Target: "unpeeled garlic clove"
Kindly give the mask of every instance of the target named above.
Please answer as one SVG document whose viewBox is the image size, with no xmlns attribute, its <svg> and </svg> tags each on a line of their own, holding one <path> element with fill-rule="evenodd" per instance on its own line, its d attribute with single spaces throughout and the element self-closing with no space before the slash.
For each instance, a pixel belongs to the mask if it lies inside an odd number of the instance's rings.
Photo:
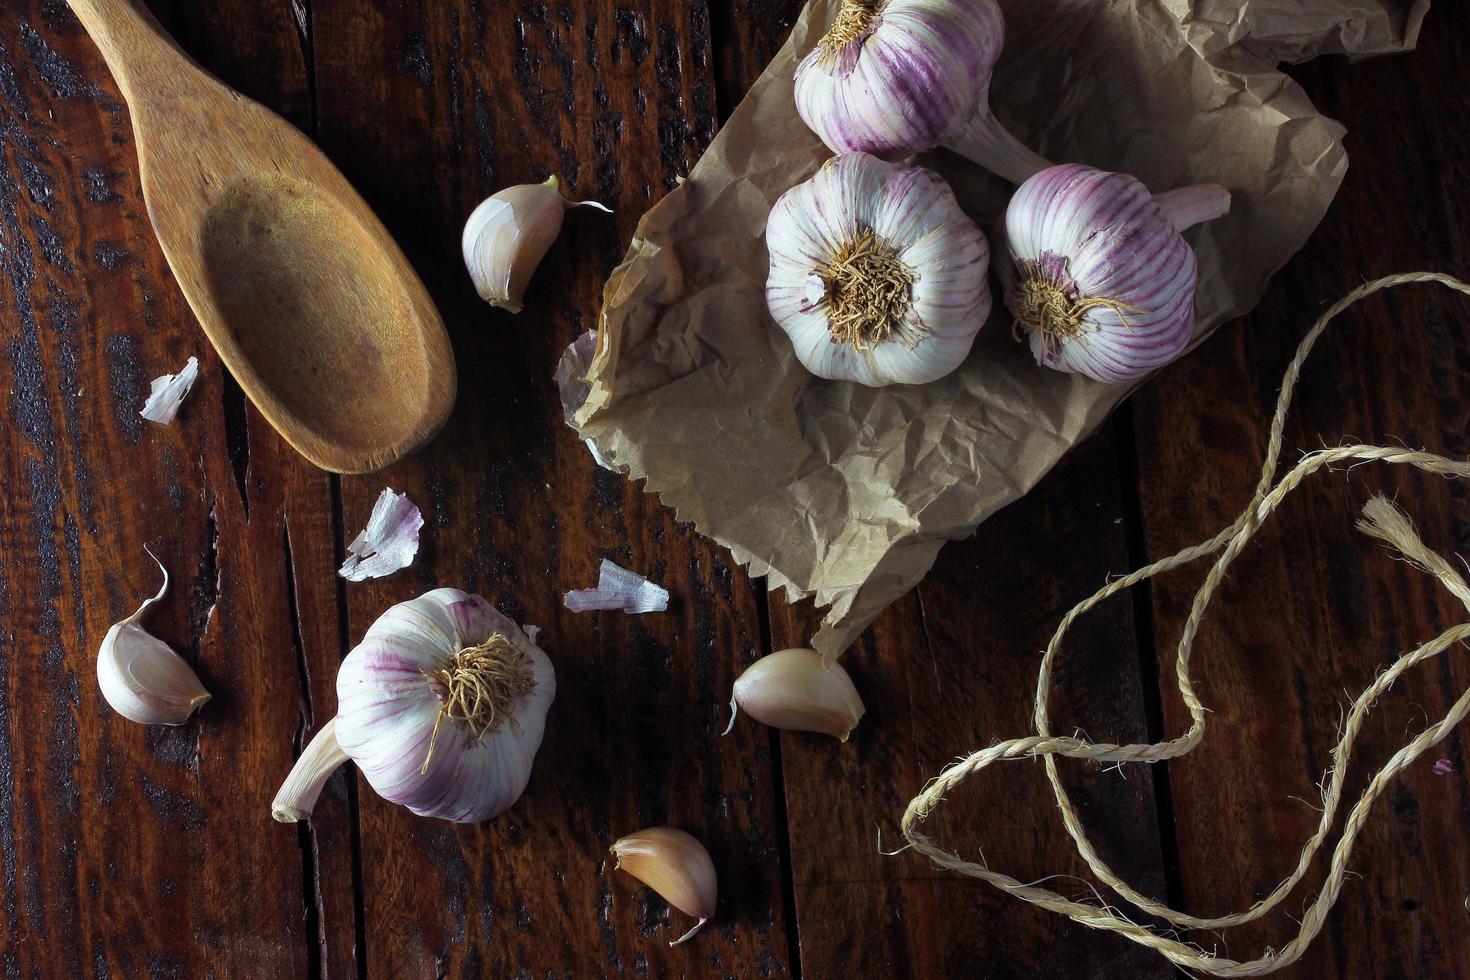
<svg viewBox="0 0 1470 980">
<path fill-rule="evenodd" d="M 561 229 L 565 211 L 583 205 L 609 211 L 605 206 L 592 201 L 577 202 L 566 199 L 560 192 L 558 179 L 554 175 L 542 184 L 522 184 L 503 189 L 481 203 L 470 215 L 462 235 L 462 249 L 465 262 L 480 297 L 492 305 L 514 313 L 521 312 L 524 291 L 532 275 Z"/>
<path fill-rule="evenodd" d="M 758 660 L 743 672 L 734 685 L 731 703 L 732 715 L 726 734 L 732 729 L 740 708 L 761 723 L 780 729 L 811 732 L 831 735 L 845 742 L 865 712 L 862 700 L 845 669 L 838 664 L 824 665 L 821 655 L 810 649 L 790 649 L 773 653 Z"/>
<path fill-rule="evenodd" d="M 97 668 L 99 685 L 105 699 L 121 716 L 142 724 L 182 725 L 210 696 L 188 664 L 165 643 L 147 632 L 139 623 L 144 612 L 165 595 L 170 581 L 167 571 L 150 550 L 149 555 L 158 565 L 164 576 L 163 584 L 155 596 L 144 601 L 134 614 L 110 628 L 100 647 Z"/>
<path fill-rule="evenodd" d="M 653 827 L 619 838 L 610 849 L 616 860 L 616 867 L 628 873 L 651 888 L 676 908 L 699 919 L 695 926 L 669 945 L 675 946 L 691 938 L 716 913 L 717 881 L 714 865 L 705 847 L 690 834 L 672 827 Z"/>
</svg>

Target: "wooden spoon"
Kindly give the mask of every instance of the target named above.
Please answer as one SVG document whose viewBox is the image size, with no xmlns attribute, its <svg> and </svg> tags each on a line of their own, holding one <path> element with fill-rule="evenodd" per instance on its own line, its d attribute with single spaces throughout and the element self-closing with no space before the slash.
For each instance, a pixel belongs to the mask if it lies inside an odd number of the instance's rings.
<svg viewBox="0 0 1470 980">
<path fill-rule="evenodd" d="M 155 233 L 185 296 L 223 362 L 270 424 L 305 457 L 322 468 L 343 473 L 371 472 L 424 445 L 441 427 L 455 402 L 456 376 L 452 350 L 437 310 L 403 254 L 368 206 L 312 142 L 274 113 L 228 88 L 189 59 L 138 0 L 68 0 L 99 47 L 130 107 L 138 150 L 142 188 Z"/>
</svg>

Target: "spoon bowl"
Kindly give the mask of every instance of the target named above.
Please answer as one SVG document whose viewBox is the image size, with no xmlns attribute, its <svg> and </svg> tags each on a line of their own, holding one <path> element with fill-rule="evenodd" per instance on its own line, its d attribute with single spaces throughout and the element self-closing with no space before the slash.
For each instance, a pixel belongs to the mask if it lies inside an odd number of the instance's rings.
<svg viewBox="0 0 1470 980">
<path fill-rule="evenodd" d="M 141 180 L 151 222 L 180 287 L 221 359 L 269 423 L 312 463 L 337 473 L 376 471 L 424 444 L 441 428 L 453 405 L 456 383 L 452 348 L 434 304 L 391 236 L 342 175 L 308 139 L 269 110 L 235 93 L 188 58 L 136 0 L 68 0 L 108 62 L 130 109 L 138 147 Z"/>
</svg>

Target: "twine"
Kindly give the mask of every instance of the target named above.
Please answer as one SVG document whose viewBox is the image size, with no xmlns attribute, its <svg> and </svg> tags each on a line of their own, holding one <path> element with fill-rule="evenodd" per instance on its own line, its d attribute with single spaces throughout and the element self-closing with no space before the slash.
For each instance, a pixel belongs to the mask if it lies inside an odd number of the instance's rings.
<svg viewBox="0 0 1470 980">
<path fill-rule="evenodd" d="M 536 687 L 530 657 L 503 633 L 495 632 L 479 645 L 461 649 L 443 669 L 422 672 L 441 701 L 421 774 L 427 774 L 443 721 L 447 718 L 467 726 L 476 740 L 500 729 L 516 702 Z"/>
<path fill-rule="evenodd" d="M 1470 297 L 1470 285 L 1448 275 L 1420 272 L 1386 277 L 1359 287 L 1328 309 L 1308 332 L 1286 370 L 1271 427 L 1262 475 L 1250 502 L 1235 521 L 1212 538 L 1116 579 L 1073 608 L 1061 621 L 1044 653 L 1037 681 L 1034 718 L 1037 735 L 1005 741 L 972 754 L 935 776 L 907 807 L 900 825 L 908 842 L 938 866 L 978 878 L 1014 896 L 1092 927 L 1118 933 L 1159 953 L 1183 969 L 1223 977 L 1266 975 L 1299 960 L 1318 934 L 1348 875 L 1347 862 L 1372 806 L 1391 780 L 1452 731 L 1470 712 L 1470 689 L 1465 692 L 1442 719 L 1400 748 L 1374 776 L 1348 814 L 1323 887 L 1302 918 L 1298 932 L 1284 947 L 1245 962 L 1215 955 L 1130 920 L 1109 907 L 1074 900 L 963 859 L 933 842 L 917 828 L 955 787 L 976 772 L 1000 760 L 1042 756 L 1062 821 L 1078 852 L 1098 878 L 1141 911 L 1183 929 L 1223 929 L 1256 920 L 1275 908 L 1303 877 L 1335 821 L 1354 742 L 1371 705 L 1407 670 L 1470 638 L 1470 621 L 1453 627 L 1396 660 L 1353 703 L 1334 750 L 1319 826 L 1304 846 L 1295 869 L 1266 898 L 1237 913 L 1211 917 L 1189 915 L 1140 894 L 1119 877 L 1097 854 L 1059 778 L 1056 756 L 1106 762 L 1161 762 L 1192 751 L 1203 739 L 1206 709 L 1195 693 L 1189 672 L 1191 653 L 1204 613 L 1231 563 L 1284 498 L 1313 473 L 1337 463 L 1379 462 L 1408 465 L 1447 477 L 1470 477 L 1470 464 L 1422 451 L 1356 444 L 1308 453 L 1273 486 L 1290 402 L 1303 363 L 1328 323 L 1349 307 L 1378 291 L 1413 283 L 1436 283 Z M 1077 618 L 1116 592 L 1221 550 L 1196 595 L 1177 647 L 1176 684 L 1192 722 L 1184 735 L 1159 743 L 1118 745 L 1052 735 L 1047 704 L 1054 662 L 1066 631 Z M 1470 586 L 1448 562 L 1424 545 L 1406 516 L 1383 497 L 1373 497 L 1365 507 L 1357 529 L 1394 547 L 1412 564 L 1435 578 L 1470 610 Z"/>
</svg>

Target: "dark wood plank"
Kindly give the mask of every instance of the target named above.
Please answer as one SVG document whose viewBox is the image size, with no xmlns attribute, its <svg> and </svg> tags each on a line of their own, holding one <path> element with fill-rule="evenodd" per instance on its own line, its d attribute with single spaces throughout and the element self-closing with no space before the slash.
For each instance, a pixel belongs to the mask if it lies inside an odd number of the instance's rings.
<svg viewBox="0 0 1470 980">
<path fill-rule="evenodd" d="M 309 577 L 330 574 L 332 519 L 328 481 L 284 448 L 234 392 L 189 313 L 153 240 L 138 187 L 129 119 L 93 46 L 59 4 L 25 2 L 0 11 L 2 161 L 0 207 L 7 288 L 0 311 L 10 434 L 3 460 L 4 663 L 0 820 L 5 868 L 1 935 L 7 971 L 16 975 L 303 975 L 325 964 L 305 930 L 316 917 L 310 838 L 271 822 L 267 808 L 304 722 L 309 690 L 341 648 L 334 609 L 296 582 L 286 542 Z M 95 650 L 107 628 L 157 587 L 157 574 L 141 550 L 153 546 L 175 575 L 175 589 L 149 617 L 149 626 L 193 661 L 215 696 L 199 719 L 180 729 L 146 729 L 121 719 L 103 703 L 95 683 Z M 201 357 L 202 377 L 174 428 L 158 428 L 137 417 L 150 377 L 177 369 L 190 353 Z M 321 831 L 351 838 L 340 785 L 324 808 Z M 246 62 L 251 42 L 269 46 L 268 21 L 257 19 L 251 37 L 235 41 Z M 272 70 L 277 93 L 293 82 Z"/>
<path fill-rule="evenodd" d="M 1032 494 L 983 525 L 976 539 L 948 546 L 920 588 L 885 613 L 844 661 L 867 702 L 868 715 L 845 747 L 813 735 L 780 736 L 804 977 L 874 976 L 897 968 L 915 976 L 1167 976 L 1164 965 L 1125 940 L 1104 936 L 995 892 L 981 883 L 936 871 L 918 855 L 880 856 L 874 829 L 882 829 L 885 850 L 903 844 L 896 825 L 911 796 L 955 757 L 1001 739 L 1031 732 L 1031 701 L 1039 655 L 1059 617 L 1109 572 L 1127 566 L 1112 429 L 1072 453 Z M 1072 853 L 1040 765 L 1020 763 L 980 775 L 951 796 L 925 830 L 964 855 L 982 854 L 989 865 L 1025 880 L 1052 875 L 1082 875 L 1052 885 L 1069 894 L 1090 897 L 1085 865 Z M 1057 731 L 1079 729 L 1096 739 L 1144 740 L 1149 735 L 1130 605 L 1119 599 L 1078 625 L 1057 678 L 1052 714 Z M 1116 771 L 1069 765 L 1063 777 L 1106 859 L 1148 893 L 1164 894 L 1163 863 L 1150 770 Z M 775 647 L 802 645 L 812 624 L 773 599 Z"/>
<path fill-rule="evenodd" d="M 550 374 L 564 346 L 595 322 L 603 279 L 620 257 L 639 215 L 687 170 L 715 130 L 708 24 L 703 6 L 682 3 L 557 5 L 445 2 L 384 5 L 358 0 L 316 0 L 313 13 L 322 142 L 379 211 L 427 280 L 455 340 L 461 380 L 460 404 L 443 435 L 424 453 L 376 476 L 343 480 L 343 506 L 349 533 L 359 527 L 384 483 L 406 490 L 427 514 L 423 550 L 410 571 L 348 588 L 350 635 L 355 639 L 386 606 L 441 584 L 479 591 L 513 616 L 545 628 L 542 642 L 557 667 L 559 691 L 529 790 L 514 810 L 483 826 L 461 827 L 419 819 L 360 790 L 368 973 L 381 977 L 531 975 L 555 968 L 578 974 L 771 975 L 789 971 L 772 775 L 757 732 L 721 740 L 724 698 L 737 668 L 760 644 L 755 593 L 730 560 L 619 476 L 599 471 L 562 420 Z M 458 255 L 461 223 L 481 197 L 506 184 L 538 179 L 558 172 L 570 194 L 602 200 L 617 211 L 615 218 L 577 211 L 530 286 L 525 312 L 516 318 L 485 307 L 475 296 Z M 707 841 L 722 879 L 717 921 L 687 945 L 668 949 L 686 922 L 631 879 L 614 872 L 606 848 L 622 833 L 660 822 L 679 825 Z M 676 598 L 670 613 L 634 619 L 617 614 L 574 617 L 561 609 L 562 592 L 591 584 L 603 555 L 664 582 Z"/>
<path fill-rule="evenodd" d="M 1319 816 L 1312 803 L 1345 707 L 1389 661 L 1467 615 L 1433 580 L 1399 563 L 1351 529 L 1360 508 L 1374 489 L 1395 494 L 1431 546 L 1447 554 L 1466 554 L 1470 524 L 1466 487 L 1381 467 L 1364 467 L 1346 475 L 1319 476 L 1297 494 L 1236 564 L 1195 649 L 1195 683 L 1211 713 L 1204 746 L 1171 767 L 1185 907 L 1203 915 L 1246 908 L 1287 875 Z M 1153 383 L 1137 397 L 1140 488 L 1149 555 L 1158 556 L 1203 538 L 1234 517 L 1257 479 L 1280 375 L 1302 333 L 1322 307 L 1365 279 L 1426 268 L 1465 275 L 1470 251 L 1470 145 L 1464 125 L 1470 102 L 1458 84 L 1470 55 L 1470 7 L 1437 3 L 1413 55 L 1356 65 L 1334 58 L 1295 72 L 1323 110 L 1347 123 L 1351 167 L 1340 196 L 1315 237 L 1274 282 L 1259 309 Z M 1349 865 L 1354 873 L 1316 946 L 1288 976 L 1452 977 L 1461 975 L 1470 956 L 1465 904 L 1470 888 L 1470 857 L 1460 845 L 1470 813 L 1464 735 L 1456 733 L 1434 756 L 1451 760 L 1458 775 L 1435 776 L 1427 759 L 1399 779 L 1378 804 Z M 1470 453 L 1470 304 L 1419 286 L 1363 304 L 1335 327 L 1308 363 L 1287 431 L 1287 456 L 1345 439 L 1418 445 L 1461 459 Z M 1407 679 L 1376 707 L 1354 756 L 1350 801 L 1391 753 L 1443 712 L 1470 684 L 1470 666 L 1458 650 Z M 1203 569 L 1173 574 L 1153 591 L 1169 733 L 1182 732 L 1188 720 L 1172 689 L 1173 650 Z M 1326 866 L 1321 862 L 1280 913 L 1228 936 L 1217 948 L 1237 959 L 1251 959 L 1296 934 L 1296 917 L 1319 889 Z M 1217 937 L 1195 934 L 1209 948 Z"/>
</svg>

